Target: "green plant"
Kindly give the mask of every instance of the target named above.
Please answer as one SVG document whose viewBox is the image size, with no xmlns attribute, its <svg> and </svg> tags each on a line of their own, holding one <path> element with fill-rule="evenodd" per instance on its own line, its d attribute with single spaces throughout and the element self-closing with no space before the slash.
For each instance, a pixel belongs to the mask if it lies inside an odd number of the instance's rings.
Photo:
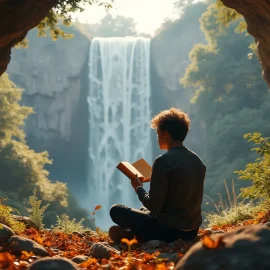
<svg viewBox="0 0 270 270">
<path fill-rule="evenodd" d="M 233 225 L 245 220 L 255 218 L 258 214 L 258 213 L 262 211 L 266 211 L 266 207 L 261 203 L 256 204 L 251 202 L 247 202 L 243 200 L 239 201 L 239 196 L 237 196 L 235 189 L 234 183 L 232 180 L 232 188 L 231 193 L 225 180 L 224 182 L 227 195 L 227 199 L 228 203 L 225 202 L 219 194 L 220 199 L 218 203 L 214 202 L 209 196 L 206 196 L 214 207 L 216 212 L 209 212 L 205 213 L 205 219 L 206 225 L 211 227 L 214 226 Z"/>
<path fill-rule="evenodd" d="M 55 226 L 52 226 L 53 231 L 60 232 L 62 232 L 68 234 L 75 232 L 77 232 L 81 233 L 87 230 L 87 228 L 84 228 L 83 223 L 85 219 L 83 217 L 78 223 L 75 218 L 71 220 L 67 215 L 63 215 L 61 219 L 57 214 L 57 222 Z"/>
<path fill-rule="evenodd" d="M 35 188 L 32 196 L 29 196 L 29 202 L 28 202 L 31 207 L 32 208 L 27 209 L 30 214 L 29 218 L 31 219 L 31 220 L 36 226 L 39 230 L 44 229 L 43 219 L 44 217 L 44 213 L 48 207 L 50 205 L 48 204 L 47 204 L 41 207 L 42 201 L 43 200 L 38 200 L 36 193 L 36 189 Z"/>
<path fill-rule="evenodd" d="M 4 201 L 7 200 L 7 197 L 3 197 L 5 198 L 0 198 L 0 222 L 8 226 L 17 233 L 19 233 L 23 232 L 26 228 L 25 224 L 16 220 L 12 217 L 12 214 L 17 211 L 13 208 L 9 206 L 3 204 Z"/>
<path fill-rule="evenodd" d="M 138 243 L 138 241 L 134 238 L 130 240 L 126 238 L 122 238 L 121 241 L 122 243 L 126 243 L 128 247 L 128 259 L 130 259 L 131 253 L 131 246 Z"/>
<path fill-rule="evenodd" d="M 101 232 L 100 228 L 96 226 L 95 219 L 95 217 L 96 211 L 100 210 L 102 207 L 101 205 L 97 205 L 92 212 L 88 213 L 90 214 L 90 218 L 94 227 L 94 229 L 99 235 Z"/>
<path fill-rule="evenodd" d="M 65 39 L 72 38 L 74 35 L 66 33 L 61 27 L 61 24 L 65 26 L 70 26 L 72 22 L 72 13 L 81 12 L 85 9 L 86 5 L 96 4 L 100 6 L 104 6 L 105 9 L 108 10 L 112 7 L 113 0 L 104 1 L 100 0 L 60 0 L 56 1 L 56 5 L 50 10 L 47 15 L 37 26 L 38 36 L 42 36 L 46 37 L 49 32 L 50 37 L 51 35 L 52 40 L 56 40 L 60 37 Z M 28 46 L 28 41 L 29 40 L 25 39 L 19 43 L 15 46 L 20 48 L 20 47 L 24 48 Z"/>
<path fill-rule="evenodd" d="M 249 142 L 253 142 L 257 147 L 251 150 L 254 151 L 260 156 L 255 160 L 255 162 L 247 164 L 245 170 L 234 171 L 239 175 L 239 180 L 248 180 L 252 182 L 252 184 L 250 187 L 246 187 L 241 189 L 241 195 L 246 198 L 254 199 L 258 199 L 262 200 L 266 204 L 270 205 L 270 144 L 270 137 L 263 138 L 260 133 L 256 132 L 257 133 L 249 133 L 244 135 L 244 138 Z"/>
</svg>

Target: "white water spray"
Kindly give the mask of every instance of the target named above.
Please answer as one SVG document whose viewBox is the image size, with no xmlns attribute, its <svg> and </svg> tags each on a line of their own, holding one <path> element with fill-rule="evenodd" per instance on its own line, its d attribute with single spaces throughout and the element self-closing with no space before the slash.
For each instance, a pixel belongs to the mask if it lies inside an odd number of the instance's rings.
<svg viewBox="0 0 270 270">
<path fill-rule="evenodd" d="M 102 222 L 101 227 L 107 228 L 110 223 L 109 212 L 110 206 L 115 203 L 122 203 L 132 207 L 136 206 L 137 199 L 130 185 L 130 181 L 116 169 L 116 165 L 121 161 L 125 160 L 130 162 L 134 162 L 142 157 L 152 164 L 152 155 L 150 133 L 150 121 L 151 117 L 150 108 L 150 40 L 145 38 L 138 38 L 126 37 L 124 38 L 96 38 L 92 40 L 90 48 L 89 70 L 89 94 L 88 98 L 89 108 L 89 125 L 90 129 L 89 148 L 89 171 L 88 175 L 89 191 L 89 199 L 92 206 L 99 204 L 103 206 L 102 217 L 98 222 Z M 102 215 L 98 212 L 97 217 Z"/>
</svg>

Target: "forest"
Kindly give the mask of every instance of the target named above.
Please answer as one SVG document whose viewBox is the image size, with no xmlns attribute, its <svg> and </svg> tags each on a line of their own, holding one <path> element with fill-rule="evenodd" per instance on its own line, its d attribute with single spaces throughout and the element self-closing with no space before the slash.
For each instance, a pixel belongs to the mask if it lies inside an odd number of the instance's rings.
<svg viewBox="0 0 270 270">
<path fill-rule="evenodd" d="M 121 16 L 114 18 L 108 13 L 100 23 L 92 25 L 83 24 L 78 21 L 71 23 L 71 19 L 64 16 L 64 21 L 58 26 L 58 15 L 53 12 L 38 26 L 39 35 L 51 35 L 52 39 L 69 38 L 76 38 L 77 31 L 88 38 L 95 36 L 109 37 L 138 36 L 168 39 L 181 34 L 187 25 L 199 17 L 200 30 L 203 34 L 205 40 L 191 46 L 188 56 L 189 60 L 184 72 L 178 79 L 179 89 L 189 97 L 189 107 L 196 143 L 192 145 L 206 164 L 207 170 L 202 208 L 204 221 L 196 241 L 186 243 L 180 239 L 170 245 L 158 242 L 142 244 L 135 239 L 131 240 L 125 239 L 119 245 L 113 244 L 106 231 L 101 230 L 96 221 L 96 216 L 103 205 L 98 205 L 93 209 L 84 209 L 65 182 L 51 179 L 49 171 L 53 161 L 47 151 L 40 152 L 30 148 L 25 128 L 27 118 L 36 113 L 34 109 L 21 103 L 24 90 L 11 81 L 6 72 L 0 78 L 0 248 L 0 269 L 39 269 L 30 266 L 36 256 L 64 257 L 78 263 L 72 269 L 203 269 L 207 262 L 196 268 L 196 261 L 183 259 L 194 244 L 203 249 L 203 256 L 207 257 L 207 250 L 216 250 L 225 246 L 225 242 L 230 240 L 226 233 L 238 227 L 246 225 L 269 224 L 270 188 L 270 124 L 268 120 L 270 113 L 270 93 L 269 88 L 263 78 L 257 47 L 253 37 L 248 34 L 246 23 L 242 16 L 235 11 L 227 8 L 219 1 L 212 0 L 201 3 L 179 1 L 175 3 L 175 11 L 178 15 L 177 19 L 165 21 L 156 32 L 154 37 L 147 34 L 137 33 L 133 19 Z M 22 247 L 23 251 L 16 255 L 16 249 L 9 240 L 11 236 L 20 243 L 16 237 L 26 237 L 42 246 L 37 249 Z M 261 245 L 269 243 L 269 232 L 264 226 L 265 240 Z M 18 45 L 27 48 L 27 39 Z M 76 10 L 76 1 L 71 1 L 73 5 L 70 11 Z M 58 269 L 69 266 L 64 263 Z M 224 237 L 217 237 L 221 233 L 225 233 Z M 69 32 L 76 33 L 69 36 Z M 223 269 L 236 269 L 228 267 Z"/>
</svg>

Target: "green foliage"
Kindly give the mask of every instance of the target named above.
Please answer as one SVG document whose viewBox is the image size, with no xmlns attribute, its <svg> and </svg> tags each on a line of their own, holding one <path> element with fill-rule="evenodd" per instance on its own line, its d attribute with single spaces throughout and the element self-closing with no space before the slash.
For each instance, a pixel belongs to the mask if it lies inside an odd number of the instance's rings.
<svg viewBox="0 0 270 270">
<path fill-rule="evenodd" d="M 254 134 L 249 133 L 249 134 L 244 135 L 244 138 L 248 140 L 248 142 L 253 142 L 257 147 L 251 150 L 254 151 L 260 156 L 255 161 L 255 162 L 247 164 L 245 170 L 235 171 L 239 175 L 239 179 L 252 181 L 252 185 L 249 187 L 243 188 L 241 194 L 245 197 L 252 199 L 260 199 L 264 201 L 270 206 L 270 145 L 270 137 L 265 138 L 259 133 L 252 133 Z"/>
<path fill-rule="evenodd" d="M 252 203 L 247 203 L 241 202 L 235 206 L 224 209 L 219 213 L 206 213 L 206 217 L 205 219 L 207 226 L 211 227 L 213 226 L 234 225 L 242 221 L 255 218 L 257 217 L 259 212 L 266 210 L 265 208 L 264 208 L 260 205 L 256 205 Z"/>
<path fill-rule="evenodd" d="M 70 26 L 72 21 L 72 13 L 78 12 L 82 12 L 86 5 L 90 5 L 95 4 L 102 6 L 107 10 L 111 8 L 114 0 L 103 1 L 101 0 L 58 0 L 56 6 L 49 11 L 47 16 L 39 23 L 37 27 L 38 31 L 38 36 L 46 37 L 48 32 L 53 40 L 57 40 L 60 36 L 65 39 L 71 38 L 74 36 L 71 34 L 69 34 L 59 27 L 59 21 L 65 26 Z M 16 45 L 16 47 L 27 47 L 27 43 L 29 42 L 25 39 Z"/>
<path fill-rule="evenodd" d="M 79 31 L 88 37 L 92 37 L 96 36 L 101 37 L 118 37 L 133 36 L 137 36 L 136 25 L 134 20 L 135 19 L 122 16 L 118 16 L 114 17 L 110 14 L 108 13 L 99 23 L 90 25 L 91 24 L 83 24 L 78 22 L 75 22 L 75 26 L 77 27 Z"/>
<path fill-rule="evenodd" d="M 30 218 L 39 230 L 45 229 L 44 228 L 43 220 L 44 216 L 44 213 L 48 207 L 50 205 L 48 204 L 47 204 L 41 207 L 42 201 L 43 200 L 38 200 L 36 192 L 36 190 L 35 188 L 33 195 L 34 196 L 29 196 L 29 202 L 28 202 L 31 208 L 27 209 L 30 214 L 29 218 Z"/>
<path fill-rule="evenodd" d="M 11 191 L 17 186 L 22 194 L 26 190 L 33 190 L 37 185 L 45 200 L 58 200 L 61 205 L 66 206 L 67 204 L 67 188 L 65 184 L 59 182 L 51 183 L 48 178 L 49 172 L 43 167 L 47 164 L 51 164 L 47 152 L 37 153 L 29 147 L 24 139 L 25 138 L 25 134 L 23 130 L 24 121 L 32 111 L 32 109 L 28 107 L 22 106 L 18 103 L 21 99 L 22 90 L 17 88 L 8 78 L 7 73 L 0 77 L 0 179 L 8 179 L 0 182 L 0 189 L 4 191 Z"/>
<path fill-rule="evenodd" d="M 14 83 L 9 80 L 7 74 L 3 74 L 0 78 L 0 145 L 4 144 L 12 138 L 23 140 L 25 135 L 24 134 L 22 127 L 26 118 L 27 118 L 29 114 L 33 112 L 31 108 L 26 107 L 18 105 L 21 98 L 21 94 L 22 90 L 17 88 Z"/>
<path fill-rule="evenodd" d="M 23 232 L 26 228 L 24 223 L 17 221 L 12 217 L 12 214 L 17 213 L 15 209 L 11 207 L 4 204 L 2 203 L 8 198 L 0 198 L 0 223 L 2 223 L 8 226 L 17 233 L 19 233 Z"/>
<path fill-rule="evenodd" d="M 190 64 L 187 68 L 184 76 L 180 81 L 185 87 L 192 88 L 196 93 L 193 97 L 191 106 L 193 130 L 201 134 L 198 143 L 202 149 L 194 149 L 200 153 L 206 164 L 208 173 L 205 185 L 211 197 L 217 197 L 217 192 L 224 190 L 223 183 L 223 179 L 232 179 L 234 171 L 245 166 L 245 164 L 253 159 L 254 155 L 250 151 L 249 145 L 243 138 L 243 134 L 251 132 L 260 132 L 263 134 L 270 134 L 270 123 L 267 118 L 270 113 L 269 101 L 270 103 L 270 93 L 261 75 L 261 68 L 256 58 L 249 59 L 249 47 L 253 39 L 249 36 L 240 35 L 235 33 L 235 24 L 231 24 L 226 28 L 220 30 L 220 26 L 216 19 L 218 11 L 212 3 L 200 19 L 201 27 L 207 39 L 208 44 L 196 44 L 189 54 L 190 58 Z M 237 181 L 236 186 L 237 191 L 240 187 L 249 184 L 242 181 Z"/>
<path fill-rule="evenodd" d="M 255 218 L 257 217 L 259 212 L 266 211 L 265 204 L 260 202 L 256 204 L 251 202 L 247 202 L 242 199 L 239 203 L 239 198 L 236 193 L 235 188 L 234 182 L 232 180 L 232 188 L 231 193 L 226 182 L 225 180 L 224 182 L 227 195 L 227 204 L 223 199 L 219 193 L 219 202 L 215 203 L 211 198 L 207 196 L 211 203 L 213 204 L 215 211 L 206 212 L 205 219 L 206 225 L 211 227 L 213 226 L 234 225 L 242 221 Z"/>
<path fill-rule="evenodd" d="M 75 218 L 71 219 L 66 215 L 63 215 L 61 219 L 57 214 L 57 221 L 55 226 L 52 226 L 53 231 L 60 232 L 62 232 L 68 234 L 75 232 L 83 233 L 86 229 L 87 230 L 83 225 L 82 223 L 83 223 L 85 219 L 83 217 L 78 223 Z"/>
<path fill-rule="evenodd" d="M 225 6 L 224 5 L 221 0 L 217 0 L 215 8 L 217 9 L 216 18 L 217 18 L 217 22 L 219 22 L 222 26 L 229 27 L 231 23 L 233 23 L 237 22 L 238 24 L 236 27 L 235 31 L 239 33 L 241 33 L 246 32 L 247 28 L 247 24 L 246 23 L 243 19 L 243 16 L 236 11 L 236 10 L 229 8 Z"/>
<path fill-rule="evenodd" d="M 0 194 L 7 194 L 12 198 L 6 201 L 10 204 L 14 206 L 22 212 L 22 214 L 27 214 L 22 203 L 32 195 L 32 191 L 36 188 L 36 195 L 47 203 L 50 203 L 45 214 L 44 221 L 45 225 L 49 226 L 55 222 L 57 214 L 61 215 L 67 212 L 74 218 L 80 218 L 87 215 L 87 212 L 79 207 L 78 203 L 70 193 L 65 183 L 56 181 L 52 183 L 48 178 L 49 174 L 45 166 L 51 164 L 47 152 L 38 153 L 29 148 L 25 140 L 25 134 L 23 128 L 24 122 L 28 115 L 33 112 L 31 108 L 20 105 L 22 90 L 17 88 L 9 79 L 6 73 L 0 77 L 0 180 Z M 86 219 L 86 223 L 91 227 L 91 222 Z"/>
</svg>

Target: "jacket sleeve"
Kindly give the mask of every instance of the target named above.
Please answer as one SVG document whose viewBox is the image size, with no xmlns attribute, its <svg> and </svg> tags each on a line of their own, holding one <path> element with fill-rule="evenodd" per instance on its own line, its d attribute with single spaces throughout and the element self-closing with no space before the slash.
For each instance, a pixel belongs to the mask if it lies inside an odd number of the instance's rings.
<svg viewBox="0 0 270 270">
<path fill-rule="evenodd" d="M 164 165 L 161 156 L 155 160 L 155 161 L 152 167 L 152 173 L 150 183 L 150 189 L 148 194 L 142 187 L 141 187 L 137 189 L 137 192 L 139 199 L 148 210 L 154 213 L 159 213 L 162 209 L 167 194 L 169 183 L 169 182 L 164 169 Z"/>
</svg>

